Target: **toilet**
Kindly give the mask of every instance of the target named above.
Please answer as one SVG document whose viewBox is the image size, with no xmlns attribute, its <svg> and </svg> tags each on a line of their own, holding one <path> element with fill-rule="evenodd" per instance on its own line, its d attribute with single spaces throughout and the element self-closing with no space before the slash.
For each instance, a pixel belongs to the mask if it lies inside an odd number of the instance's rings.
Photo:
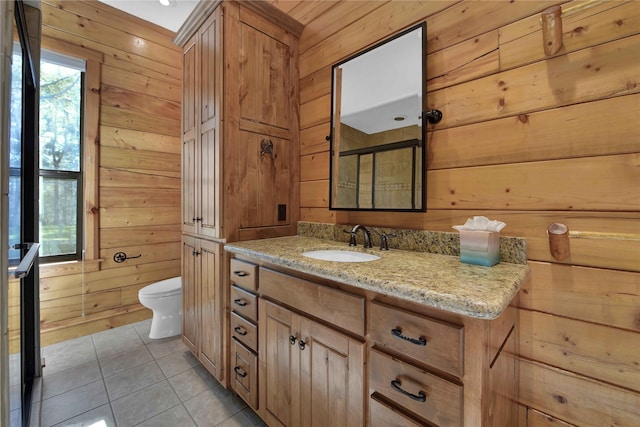
<svg viewBox="0 0 640 427">
<path fill-rule="evenodd" d="M 160 339 L 179 335 L 181 331 L 182 282 L 181 277 L 173 277 L 149 285 L 139 290 L 138 296 L 141 304 L 153 311 L 153 315 L 149 337 L 151 339 Z"/>
</svg>

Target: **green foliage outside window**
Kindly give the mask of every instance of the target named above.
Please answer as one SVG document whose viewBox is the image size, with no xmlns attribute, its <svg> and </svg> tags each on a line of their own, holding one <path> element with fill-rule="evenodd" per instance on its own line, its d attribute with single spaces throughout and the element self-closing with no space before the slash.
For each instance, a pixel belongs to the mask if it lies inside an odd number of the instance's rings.
<svg viewBox="0 0 640 427">
<path fill-rule="evenodd" d="M 81 251 L 81 226 L 82 174 L 81 166 L 82 152 L 81 148 L 82 82 L 83 71 L 52 63 L 42 60 L 41 64 L 40 91 L 40 115 L 39 119 L 40 141 L 40 257 L 47 261 L 70 259 L 79 259 Z M 20 214 L 19 203 L 20 179 L 19 172 L 20 164 L 21 84 L 20 80 L 21 72 L 20 56 L 15 54 L 12 70 L 12 90 L 10 144 L 10 163 L 11 169 L 9 202 L 10 206 L 10 246 L 20 241 Z M 18 251 L 11 251 L 10 258 L 20 257 Z"/>
</svg>

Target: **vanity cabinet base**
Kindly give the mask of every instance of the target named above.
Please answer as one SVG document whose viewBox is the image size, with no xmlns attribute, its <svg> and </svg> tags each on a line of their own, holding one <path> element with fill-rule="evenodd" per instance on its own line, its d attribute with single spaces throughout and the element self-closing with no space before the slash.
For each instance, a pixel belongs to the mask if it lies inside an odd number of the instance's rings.
<svg viewBox="0 0 640 427">
<path fill-rule="evenodd" d="M 236 255 L 233 259 L 235 269 L 241 262 L 250 263 L 250 275 L 241 274 L 242 280 L 249 281 L 253 290 L 238 287 L 238 281 L 230 280 L 231 308 L 231 369 L 237 368 L 232 388 L 271 426 L 311 427 L 358 426 L 445 426 L 500 427 L 517 425 L 518 357 L 516 301 L 495 320 L 476 319 L 300 273 Z M 250 321 L 247 317 L 254 316 L 256 302 L 258 322 Z M 234 299 L 239 299 L 241 307 L 233 307 Z M 254 344 L 257 324 L 257 352 Z M 258 394 L 254 392 L 256 374 Z"/>
</svg>

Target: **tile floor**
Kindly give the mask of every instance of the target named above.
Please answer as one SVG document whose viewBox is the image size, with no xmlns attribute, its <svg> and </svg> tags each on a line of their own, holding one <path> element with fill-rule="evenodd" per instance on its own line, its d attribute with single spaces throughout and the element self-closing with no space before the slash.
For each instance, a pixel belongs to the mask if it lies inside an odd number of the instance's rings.
<svg viewBox="0 0 640 427">
<path fill-rule="evenodd" d="M 148 339 L 149 320 L 49 346 L 42 348 L 46 363 L 41 384 L 34 398 L 34 410 L 41 408 L 39 427 L 62 426 L 121 427 L 137 426 L 162 427 L 205 427 L 266 426 L 241 399 L 224 389 L 199 363 L 186 348 L 180 337 L 157 340 Z"/>
</svg>

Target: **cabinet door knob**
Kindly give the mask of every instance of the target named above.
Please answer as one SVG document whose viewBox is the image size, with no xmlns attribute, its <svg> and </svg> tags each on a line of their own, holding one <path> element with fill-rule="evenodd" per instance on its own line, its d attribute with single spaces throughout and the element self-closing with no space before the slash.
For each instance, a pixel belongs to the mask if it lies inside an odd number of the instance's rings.
<svg viewBox="0 0 640 427">
<path fill-rule="evenodd" d="M 296 341 L 296 337 L 293 335 L 292 334 L 289 338 L 289 341 L 291 345 L 295 345 Z"/>
<path fill-rule="evenodd" d="M 427 344 L 427 340 L 422 336 L 421 335 L 418 339 L 409 337 L 403 335 L 401 329 L 397 328 L 395 328 L 391 330 L 391 334 L 396 337 L 404 340 L 416 345 L 422 346 L 426 346 Z"/>
<path fill-rule="evenodd" d="M 247 372 L 242 369 L 243 368 L 239 366 L 235 366 L 237 367 L 234 367 L 234 371 L 235 371 L 237 375 L 243 378 L 247 376 Z"/>
<path fill-rule="evenodd" d="M 426 394 L 421 390 L 420 389 L 417 395 L 409 392 L 405 390 L 401 387 L 401 383 L 399 380 L 395 379 L 390 382 L 393 389 L 407 396 L 416 401 L 421 402 L 425 402 L 426 400 Z"/>
<path fill-rule="evenodd" d="M 248 305 L 247 301 L 243 298 L 237 298 L 239 299 L 234 299 L 234 303 L 242 307 L 243 307 Z"/>
<path fill-rule="evenodd" d="M 307 343 L 301 339 L 300 339 L 298 343 L 299 348 L 300 350 L 304 350 L 305 348 Z"/>
<path fill-rule="evenodd" d="M 247 330 L 240 326 L 236 326 L 235 328 L 234 326 L 234 331 L 239 335 L 243 336 L 247 335 Z"/>
</svg>

